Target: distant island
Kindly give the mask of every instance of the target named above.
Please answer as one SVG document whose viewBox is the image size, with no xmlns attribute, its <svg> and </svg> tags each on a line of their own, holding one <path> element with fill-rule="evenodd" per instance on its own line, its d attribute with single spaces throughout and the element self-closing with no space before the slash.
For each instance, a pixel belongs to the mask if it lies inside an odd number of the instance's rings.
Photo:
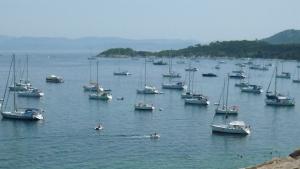
<svg viewBox="0 0 300 169">
<path fill-rule="evenodd" d="M 289 59 L 300 60 L 300 30 L 289 29 L 278 33 L 270 37 L 259 40 L 249 41 L 250 40 L 232 41 L 224 41 L 220 42 L 218 41 L 203 45 L 199 44 L 189 46 L 185 48 L 174 50 L 163 50 L 155 52 L 151 51 L 138 51 L 131 48 L 112 48 L 102 52 L 97 56 L 102 57 L 106 57 L 129 56 L 134 57 L 143 56 L 141 57 L 150 56 L 164 57 L 167 56 L 181 56 L 188 57 L 197 56 L 220 57 L 252 58 Z"/>
<path fill-rule="evenodd" d="M 272 59 L 274 58 L 283 59 L 287 59 L 300 60 L 300 44 L 271 44 L 267 42 L 259 40 L 253 41 L 248 41 L 245 40 L 241 41 L 233 41 L 213 42 L 207 45 L 203 45 L 199 44 L 185 48 L 176 50 L 164 50 L 156 52 L 146 51 L 136 51 L 130 48 L 112 48 L 100 53 L 98 56 L 101 57 L 106 57 L 127 56 L 135 57 L 142 56 L 158 56 L 156 57 L 173 56 L 173 57 L 180 56 L 188 57 L 197 56 L 220 57 L 252 58 L 268 58 Z"/>
</svg>

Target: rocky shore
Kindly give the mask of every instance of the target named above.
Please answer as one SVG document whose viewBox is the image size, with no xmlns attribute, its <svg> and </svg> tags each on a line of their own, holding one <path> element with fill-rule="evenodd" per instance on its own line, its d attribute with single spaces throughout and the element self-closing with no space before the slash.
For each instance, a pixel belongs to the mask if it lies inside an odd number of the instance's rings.
<svg viewBox="0 0 300 169">
<path fill-rule="evenodd" d="M 300 169 L 300 148 L 292 153 L 287 157 L 281 158 L 275 158 L 270 161 L 266 162 L 263 163 L 256 166 L 245 168 L 248 169 Z"/>
</svg>

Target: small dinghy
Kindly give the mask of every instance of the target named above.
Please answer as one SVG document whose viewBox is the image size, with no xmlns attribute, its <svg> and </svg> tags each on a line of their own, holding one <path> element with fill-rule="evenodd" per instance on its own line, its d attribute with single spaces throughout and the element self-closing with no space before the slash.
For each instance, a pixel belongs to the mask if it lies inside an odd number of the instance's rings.
<svg viewBox="0 0 300 169">
<path fill-rule="evenodd" d="M 157 133 L 152 133 L 154 134 L 150 134 L 150 139 L 159 139 L 160 137 L 161 136 Z"/>
<path fill-rule="evenodd" d="M 100 124 L 98 125 L 93 129 L 98 130 L 102 130 L 103 128 L 104 127 Z"/>
<path fill-rule="evenodd" d="M 117 100 L 124 100 L 124 97 L 118 97 Z"/>
</svg>

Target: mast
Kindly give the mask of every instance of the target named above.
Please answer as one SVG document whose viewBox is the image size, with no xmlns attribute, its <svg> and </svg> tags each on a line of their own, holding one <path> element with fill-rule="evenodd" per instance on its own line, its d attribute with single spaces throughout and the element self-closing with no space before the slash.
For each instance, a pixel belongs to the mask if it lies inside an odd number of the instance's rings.
<svg viewBox="0 0 300 169">
<path fill-rule="evenodd" d="M 28 78 L 29 80 L 28 75 L 28 62 L 29 58 L 28 60 L 28 55 L 26 55 L 26 83 L 30 82 L 29 81 Z"/>
<path fill-rule="evenodd" d="M 145 57 L 145 61 L 144 65 L 145 63 L 144 68 L 144 86 L 146 86 L 146 55 Z"/>
<path fill-rule="evenodd" d="M 13 75 L 14 89 L 16 86 L 16 80 L 15 65 L 15 56 L 13 53 Z M 14 90 L 13 94 L 14 92 L 13 101 L 13 109 L 15 113 L 16 110 L 16 93 Z"/>
<path fill-rule="evenodd" d="M 99 62 L 98 59 L 96 63 L 97 67 L 97 78 L 96 76 L 97 80 L 97 86 L 96 84 L 97 88 L 98 93 L 99 91 L 99 82 L 98 78 L 99 80 L 98 76 L 99 72 L 98 74 L 98 68 Z"/>
<path fill-rule="evenodd" d="M 276 75 L 275 77 L 275 82 L 274 89 L 275 87 L 274 91 L 275 97 L 277 94 L 277 77 Z M 277 76 L 277 67 L 276 65 L 275 70 Z"/>
<path fill-rule="evenodd" d="M 91 60 L 89 60 L 89 82 L 92 83 L 92 78 L 91 75 L 92 77 L 91 73 L 92 75 L 91 65 L 91 63 L 92 65 Z"/>
<path fill-rule="evenodd" d="M 226 114 L 228 110 L 228 101 L 229 87 L 229 73 L 227 76 L 228 81 L 227 79 L 227 87 L 226 100 Z"/>
</svg>

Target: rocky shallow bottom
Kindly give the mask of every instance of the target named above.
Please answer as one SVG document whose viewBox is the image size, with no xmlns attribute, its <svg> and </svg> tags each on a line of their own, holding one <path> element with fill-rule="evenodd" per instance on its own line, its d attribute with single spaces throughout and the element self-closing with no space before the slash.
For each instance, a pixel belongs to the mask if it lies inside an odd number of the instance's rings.
<svg viewBox="0 0 300 169">
<path fill-rule="evenodd" d="M 300 149 L 298 150 L 297 150 L 292 153 L 287 157 L 281 158 L 275 158 L 270 161 L 266 162 L 263 163 L 256 166 L 245 168 L 248 169 L 300 169 Z"/>
</svg>

